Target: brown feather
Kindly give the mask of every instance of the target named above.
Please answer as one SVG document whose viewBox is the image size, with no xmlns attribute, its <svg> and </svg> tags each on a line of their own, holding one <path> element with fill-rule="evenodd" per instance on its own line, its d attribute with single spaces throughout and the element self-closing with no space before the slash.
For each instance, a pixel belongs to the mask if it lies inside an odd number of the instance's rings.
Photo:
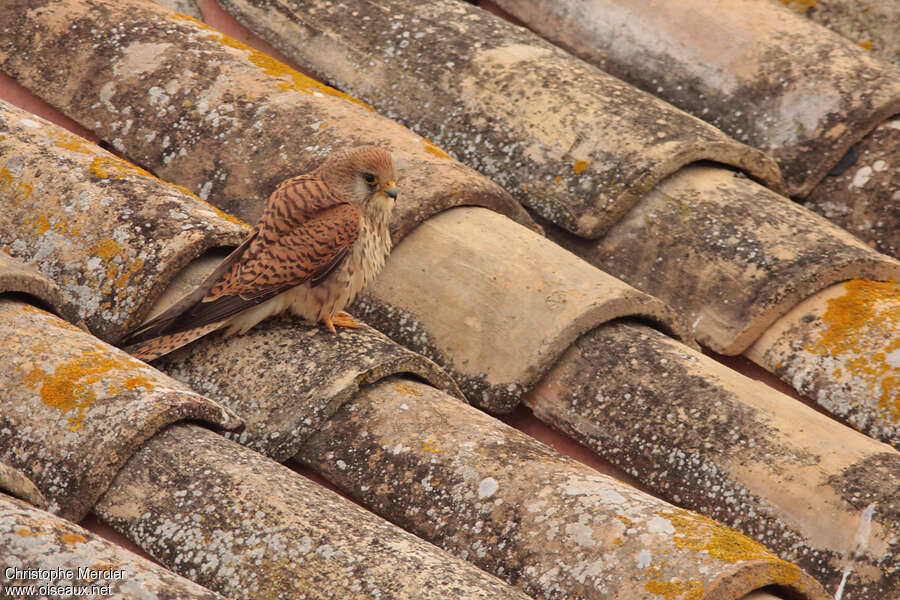
<svg viewBox="0 0 900 600">
<path fill-rule="evenodd" d="M 333 155 L 315 171 L 283 181 L 269 198 L 266 208 L 253 232 L 196 290 L 159 316 L 142 325 L 124 339 L 142 357 L 159 356 L 225 325 L 229 325 L 229 333 L 247 330 L 261 319 L 289 308 L 305 318 L 319 319 L 339 311 L 356 293 L 362 283 L 379 271 L 391 246 L 387 224 L 395 193 L 396 174 L 390 154 L 376 147 L 361 147 Z M 291 290 L 296 290 L 254 311 L 247 310 Z M 347 275 L 360 269 L 367 274 L 361 278 Z M 356 247 L 364 224 L 365 243 Z M 313 288 L 327 292 L 308 296 Z M 384 184 L 378 187 L 368 179 Z"/>
<path fill-rule="evenodd" d="M 119 345 L 135 344 L 164 334 L 168 327 L 181 315 L 202 300 L 208 292 L 241 257 L 259 233 L 255 228 L 236 249 L 229 254 L 209 276 L 188 295 L 183 298 L 159 315 L 144 323 L 120 340 Z"/>
</svg>

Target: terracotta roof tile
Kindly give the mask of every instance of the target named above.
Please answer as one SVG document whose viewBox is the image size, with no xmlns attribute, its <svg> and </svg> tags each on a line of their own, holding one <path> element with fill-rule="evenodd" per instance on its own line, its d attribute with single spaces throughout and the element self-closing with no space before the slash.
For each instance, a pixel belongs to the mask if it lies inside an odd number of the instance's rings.
<svg viewBox="0 0 900 600">
<path fill-rule="evenodd" d="M 805 196 L 848 150 L 875 126 L 900 110 L 900 72 L 890 64 L 879 61 L 855 43 L 813 23 L 768 0 L 742 0 L 715 6 L 701 0 L 655 5 L 629 1 L 593 0 L 579 5 L 580 11 L 562 9 L 554 0 L 492 0 L 533 29 L 585 59 L 711 123 L 736 139 L 770 153 L 777 159 L 792 196 Z"/>
<path fill-rule="evenodd" d="M 393 234 L 398 245 L 383 275 L 354 311 L 431 362 L 370 329 L 331 335 L 281 317 L 227 342 L 214 335 L 154 363 L 182 384 L 25 302 L 36 301 L 109 341 L 188 291 L 247 230 L 200 199 L 8 105 L 0 105 L 0 199 L 13 219 L 0 220 L 0 285 L 7 396 L 0 396 L 0 458 L 30 476 L 52 511 L 78 520 L 90 509 L 171 569 L 229 597 L 511 598 L 720 598 L 829 597 L 804 569 L 838 596 L 885 597 L 897 592 L 899 453 L 697 352 L 691 334 L 713 350 L 746 354 L 866 433 L 896 443 L 898 322 L 897 263 L 784 199 L 773 159 L 502 20 L 463 3 L 390 0 L 378 10 L 302 0 L 292 18 L 237 0 L 222 3 L 305 69 L 416 129 L 412 133 L 357 101 L 191 19 L 142 3 L 49 0 L 42 6 L 0 7 L 0 67 L 132 161 L 251 223 L 277 182 L 313 166 L 332 150 L 363 142 L 385 144 L 405 165 Z M 743 66 L 751 75 L 806 76 L 835 91 L 838 113 L 804 113 L 815 125 L 762 148 L 778 159 L 793 188 L 805 191 L 899 101 L 884 67 L 829 33 L 815 49 L 757 68 L 785 25 L 772 16 L 771 27 L 735 25 L 733 39 L 760 42 Z M 522 401 L 538 416 L 638 480 L 643 492 L 595 472 L 465 404 L 450 374 L 473 405 L 510 412 Z M 842 184 L 871 168 L 867 198 L 886 197 L 894 136 L 888 126 L 859 143 L 866 163 L 819 185 Z M 22 518 L 51 521 L 0 494 L 0 539 L 16 541 Z M 277 463 L 291 458 L 309 465 L 363 505 L 359 508 Z M 80 566 L 87 561 L 49 546 L 36 557 L 1 541 L 18 561 Z M 552 238 L 645 291 L 639 292 L 547 241 L 514 196 L 534 210 Z M 230 440 L 200 425 L 174 422 L 198 417 L 233 426 L 237 420 L 213 401 L 232 408 L 248 425 Z M 0 463 L 0 485 L 22 494 L 22 476 Z M 716 165 L 686 166 L 699 159 L 743 169 L 759 184 Z M 822 34 L 818 27 L 793 16 L 790 25 L 805 35 Z M 889 248 L 891 227 L 878 225 L 874 241 Z M 806 64 L 824 51 L 842 58 L 834 64 Z M 563 27 L 563 46 L 588 39 Z M 470 166 L 463 166 L 421 135 L 429 135 Z M 726 22 L 749 1 L 714 16 Z M 651 32 L 637 16 L 626 24 Z M 749 130 L 731 134 L 755 144 Z M 865 213 L 889 216 L 881 204 Z"/>
<path fill-rule="evenodd" d="M 117 599 L 150 598 L 179 598 L 187 600 L 223 600 L 223 597 L 126 550 L 70 522 L 40 510 L 0 493 L 0 558 L 4 565 L 4 593 L 7 597 L 28 598 L 40 597 L 53 598 L 100 597 Z"/>
</svg>

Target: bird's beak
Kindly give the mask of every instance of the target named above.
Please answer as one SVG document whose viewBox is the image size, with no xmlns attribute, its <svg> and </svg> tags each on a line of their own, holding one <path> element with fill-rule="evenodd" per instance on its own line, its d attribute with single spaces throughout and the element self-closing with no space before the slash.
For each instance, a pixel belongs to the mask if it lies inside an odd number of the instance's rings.
<svg viewBox="0 0 900 600">
<path fill-rule="evenodd" d="M 387 195 L 393 199 L 396 199 L 398 195 L 398 191 L 394 180 L 390 180 L 385 182 L 382 186 L 382 191 Z"/>
</svg>

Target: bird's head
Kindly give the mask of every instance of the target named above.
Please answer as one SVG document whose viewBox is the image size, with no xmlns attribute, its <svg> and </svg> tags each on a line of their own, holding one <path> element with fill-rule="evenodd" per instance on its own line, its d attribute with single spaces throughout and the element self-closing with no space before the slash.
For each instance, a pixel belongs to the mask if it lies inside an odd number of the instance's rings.
<svg viewBox="0 0 900 600">
<path fill-rule="evenodd" d="M 350 198 L 367 210 L 389 214 L 393 208 L 398 192 L 396 184 L 398 175 L 390 153 L 378 147 L 372 146 L 362 146 L 348 150 L 330 158 L 322 167 L 323 177 L 328 180 L 329 185 L 339 189 L 345 197 Z"/>
</svg>

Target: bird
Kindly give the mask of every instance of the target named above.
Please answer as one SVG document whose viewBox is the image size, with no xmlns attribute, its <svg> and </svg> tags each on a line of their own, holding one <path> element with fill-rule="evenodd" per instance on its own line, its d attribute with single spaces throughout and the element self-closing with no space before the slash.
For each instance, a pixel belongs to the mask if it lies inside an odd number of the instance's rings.
<svg viewBox="0 0 900 600">
<path fill-rule="evenodd" d="M 265 319 L 289 311 L 310 324 L 322 323 L 334 335 L 337 327 L 357 328 L 362 326 L 342 309 L 352 302 L 356 295 L 374 280 L 383 267 L 391 250 L 390 219 L 398 194 L 396 169 L 390 152 L 375 146 L 361 146 L 332 154 L 315 170 L 283 181 L 268 198 L 262 216 L 244 241 L 190 294 L 158 316 L 146 322 L 124 336 L 119 345 L 136 358 L 146 361 L 156 359 L 216 330 L 225 328 L 225 337 L 245 333 Z"/>
</svg>

